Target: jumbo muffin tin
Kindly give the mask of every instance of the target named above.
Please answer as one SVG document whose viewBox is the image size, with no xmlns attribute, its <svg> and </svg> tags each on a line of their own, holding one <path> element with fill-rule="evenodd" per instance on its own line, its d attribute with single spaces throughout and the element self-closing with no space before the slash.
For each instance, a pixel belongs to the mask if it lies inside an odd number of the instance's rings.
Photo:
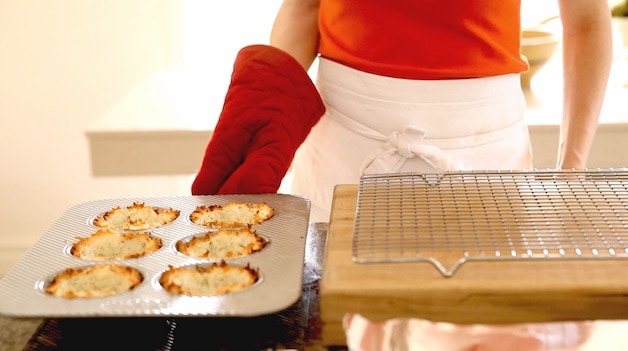
<svg viewBox="0 0 628 351">
<path fill-rule="evenodd" d="M 297 196 L 282 194 L 243 194 L 239 195 L 194 196 L 105 199 L 78 204 L 67 210 L 57 221 L 0 281 L 0 314 L 16 317 L 42 317 L 47 318 L 121 316 L 255 316 L 277 312 L 294 304 L 301 296 L 306 238 L 310 211 L 309 200 Z M 247 256 L 225 259 L 226 264 L 252 267 L 258 270 L 260 277 L 258 282 L 248 289 L 228 294 L 208 296 L 189 296 L 172 294 L 164 290 L 159 283 L 160 275 L 171 266 L 208 265 L 221 260 L 192 258 L 177 252 L 175 245 L 177 241 L 207 232 L 212 229 L 192 223 L 188 217 L 199 205 L 221 205 L 232 201 L 256 203 L 265 202 L 275 209 L 274 217 L 251 228 L 268 241 L 267 245 L 260 251 Z M 181 212 L 174 222 L 146 231 L 162 239 L 162 248 L 145 256 L 127 260 L 105 261 L 90 261 L 71 256 L 69 248 L 80 237 L 87 237 L 99 229 L 93 225 L 93 219 L 115 207 L 126 207 L 140 201 L 146 205 L 158 208 L 173 208 Z M 143 282 L 132 290 L 107 297 L 70 299 L 52 296 L 44 292 L 44 288 L 54 276 L 68 268 L 78 268 L 107 263 L 129 266 L 137 269 L 143 274 Z"/>
</svg>

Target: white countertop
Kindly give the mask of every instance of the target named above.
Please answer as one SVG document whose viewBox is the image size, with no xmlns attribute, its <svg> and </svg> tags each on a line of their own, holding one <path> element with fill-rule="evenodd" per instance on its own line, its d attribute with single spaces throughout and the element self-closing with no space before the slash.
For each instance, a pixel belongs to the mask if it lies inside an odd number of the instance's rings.
<svg viewBox="0 0 628 351">
<path fill-rule="evenodd" d="M 7 351 L 20 351 L 24 349 L 31 337 L 35 332 L 43 320 L 38 318 L 18 318 L 0 317 L 0 350 Z"/>
<path fill-rule="evenodd" d="M 105 114 L 85 131 L 89 140 L 93 175 L 100 176 L 195 174 L 200 164 L 204 150 L 220 112 L 227 86 L 223 84 L 208 84 L 212 80 L 192 71 L 181 69 L 173 69 L 155 74 L 139 84 L 108 110 Z M 176 162 L 164 162 L 164 160 L 176 160 Z"/>
</svg>

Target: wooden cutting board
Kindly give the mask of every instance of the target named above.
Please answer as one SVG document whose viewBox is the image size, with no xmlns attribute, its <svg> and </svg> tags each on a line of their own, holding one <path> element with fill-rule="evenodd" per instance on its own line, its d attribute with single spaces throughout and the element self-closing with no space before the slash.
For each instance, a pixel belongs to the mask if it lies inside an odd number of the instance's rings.
<svg viewBox="0 0 628 351">
<path fill-rule="evenodd" d="M 628 319 L 628 259 L 589 260 L 472 261 L 464 263 L 452 277 L 444 277 L 430 262 L 392 263 L 354 263 L 352 257 L 352 245 L 358 186 L 354 185 L 338 185 L 335 189 L 326 247 L 320 291 L 320 303 L 323 341 L 325 345 L 345 345 L 345 340 L 342 319 L 346 312 L 356 312 L 376 322 L 397 317 L 409 317 L 457 323 L 481 323 L 496 324 L 597 319 Z"/>
</svg>

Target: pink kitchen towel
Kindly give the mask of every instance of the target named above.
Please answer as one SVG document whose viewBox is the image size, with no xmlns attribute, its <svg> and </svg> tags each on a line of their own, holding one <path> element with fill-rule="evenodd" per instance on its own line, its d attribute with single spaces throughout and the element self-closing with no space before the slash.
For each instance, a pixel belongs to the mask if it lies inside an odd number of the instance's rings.
<svg viewBox="0 0 628 351">
<path fill-rule="evenodd" d="M 628 351 L 628 321 L 593 321 L 538 323 L 502 325 L 468 324 L 456 324 L 444 322 L 435 322 L 422 319 L 406 318 L 392 319 L 381 322 L 372 321 L 358 314 L 352 313 L 345 315 L 343 322 L 349 351 L 486 351 L 534 351 L 541 350 L 564 351 Z"/>
</svg>

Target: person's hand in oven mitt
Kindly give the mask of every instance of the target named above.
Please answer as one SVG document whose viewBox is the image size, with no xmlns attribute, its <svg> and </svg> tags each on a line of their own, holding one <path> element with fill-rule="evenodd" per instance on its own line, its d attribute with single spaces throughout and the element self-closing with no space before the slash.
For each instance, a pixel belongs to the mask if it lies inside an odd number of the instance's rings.
<svg viewBox="0 0 628 351">
<path fill-rule="evenodd" d="M 317 90 L 304 68 L 291 56 L 278 48 L 264 45 L 253 45 L 242 48 L 236 58 L 230 84 L 220 116 L 206 149 L 201 167 L 192 185 L 192 195 L 273 193 L 277 191 L 292 161 L 296 151 L 325 111 L 325 107 Z"/>
</svg>

